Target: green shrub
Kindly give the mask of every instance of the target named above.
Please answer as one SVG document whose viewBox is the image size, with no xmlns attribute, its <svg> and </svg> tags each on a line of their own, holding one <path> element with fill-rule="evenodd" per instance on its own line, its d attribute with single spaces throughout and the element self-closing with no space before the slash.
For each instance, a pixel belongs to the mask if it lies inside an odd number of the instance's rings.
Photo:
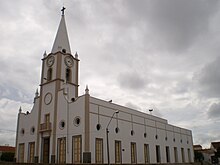
<svg viewBox="0 0 220 165">
<path fill-rule="evenodd" d="M 15 153 L 9 152 L 3 152 L 0 159 L 1 159 L 1 161 L 13 162 L 14 160 Z"/>
</svg>

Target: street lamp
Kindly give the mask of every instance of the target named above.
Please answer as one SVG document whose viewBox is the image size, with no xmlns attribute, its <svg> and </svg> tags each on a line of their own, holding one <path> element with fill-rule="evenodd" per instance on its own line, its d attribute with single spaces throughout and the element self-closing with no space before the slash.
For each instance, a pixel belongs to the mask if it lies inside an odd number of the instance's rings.
<svg viewBox="0 0 220 165">
<path fill-rule="evenodd" d="M 107 155 L 108 161 L 108 165 L 110 165 L 110 161 L 109 150 L 109 140 L 108 136 L 109 132 L 108 128 L 114 116 L 114 115 L 119 113 L 118 109 L 117 111 L 115 111 L 112 115 L 110 120 L 106 128 L 106 134 L 107 148 Z"/>
<path fill-rule="evenodd" d="M 64 96 L 65 101 L 66 99 L 67 107 L 67 138 L 66 136 L 67 140 L 67 150 L 68 158 L 67 158 L 69 162 L 69 111 L 70 107 L 69 109 L 69 104 L 73 102 L 73 99 L 69 100 L 69 87 L 68 87 L 66 82 L 64 83 L 66 86 L 66 91 L 64 88 L 64 94 L 63 92 Z"/>
</svg>

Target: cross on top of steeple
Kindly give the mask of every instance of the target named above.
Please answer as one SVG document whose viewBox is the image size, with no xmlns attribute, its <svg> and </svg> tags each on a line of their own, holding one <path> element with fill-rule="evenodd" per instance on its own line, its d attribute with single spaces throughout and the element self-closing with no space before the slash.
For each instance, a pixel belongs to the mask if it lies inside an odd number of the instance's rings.
<svg viewBox="0 0 220 165">
<path fill-rule="evenodd" d="M 61 8 L 62 14 L 63 16 L 64 14 L 64 12 L 66 8 L 63 6 L 62 10 Z"/>
<path fill-rule="evenodd" d="M 63 7 L 61 11 L 62 11 L 62 15 L 60 23 L 58 28 L 57 33 L 52 49 L 51 53 L 55 53 L 59 51 L 64 51 L 65 53 L 69 53 L 71 54 L 70 44 L 69 42 L 67 30 L 65 20 L 64 14 L 64 10 L 67 8 Z"/>
</svg>

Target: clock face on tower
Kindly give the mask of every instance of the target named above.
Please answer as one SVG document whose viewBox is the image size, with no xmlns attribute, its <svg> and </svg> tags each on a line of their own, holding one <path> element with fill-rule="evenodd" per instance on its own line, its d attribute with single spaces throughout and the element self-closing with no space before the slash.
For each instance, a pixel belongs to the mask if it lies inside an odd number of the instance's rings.
<svg viewBox="0 0 220 165">
<path fill-rule="evenodd" d="M 51 103 L 52 99 L 52 94 L 51 93 L 47 93 L 44 98 L 44 102 L 47 106 L 48 105 Z"/>
<path fill-rule="evenodd" d="M 73 59 L 69 56 L 67 56 L 67 58 L 66 56 L 64 60 L 67 67 L 72 67 L 73 65 Z"/>
<path fill-rule="evenodd" d="M 51 67 L 54 63 L 55 58 L 52 56 L 47 59 L 47 63 L 48 67 Z"/>
</svg>

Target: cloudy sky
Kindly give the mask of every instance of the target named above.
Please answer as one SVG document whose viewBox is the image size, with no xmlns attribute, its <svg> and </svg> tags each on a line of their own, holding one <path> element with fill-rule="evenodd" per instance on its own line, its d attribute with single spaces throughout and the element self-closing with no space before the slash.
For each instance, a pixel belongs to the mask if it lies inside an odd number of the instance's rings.
<svg viewBox="0 0 220 165">
<path fill-rule="evenodd" d="M 88 84 L 92 96 L 107 100 L 112 99 L 114 103 L 124 105 L 148 113 L 150 108 L 154 108 L 153 114 L 167 119 L 169 123 L 192 130 L 195 144 L 201 144 L 205 147 L 209 147 L 211 141 L 220 141 L 220 68 L 220 1 L 214 0 L 196 0 L 192 1 L 178 0 L 113 0 L 109 1 L 97 0 L 88 1 L 84 0 L 21 0 L 17 1 L 11 0 L 4 1 L 0 0 L 0 145 L 8 144 L 14 145 L 18 109 L 21 105 L 23 112 L 31 110 L 35 91 L 40 83 L 41 59 L 45 50 L 50 53 L 59 23 L 63 2 L 67 8 L 65 14 L 72 53 L 78 52 L 80 60 L 80 94 L 84 93 L 85 86 Z"/>
</svg>

